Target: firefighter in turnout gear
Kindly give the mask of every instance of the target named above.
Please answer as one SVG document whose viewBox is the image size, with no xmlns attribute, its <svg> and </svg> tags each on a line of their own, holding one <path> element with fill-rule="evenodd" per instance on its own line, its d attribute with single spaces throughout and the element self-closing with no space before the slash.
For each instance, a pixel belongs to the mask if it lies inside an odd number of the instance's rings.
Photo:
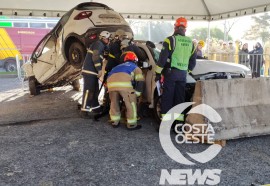
<svg viewBox="0 0 270 186">
<path fill-rule="evenodd" d="M 101 108 L 98 101 L 99 89 L 99 85 L 98 81 L 102 74 L 102 67 L 104 51 L 109 43 L 109 39 L 111 35 L 111 33 L 107 31 L 102 31 L 99 36 L 99 40 L 98 40 L 91 44 L 89 48 L 88 47 L 87 52 L 82 70 L 82 73 L 84 81 L 83 93 L 81 111 L 81 116 L 86 118 L 89 113 L 97 113 L 101 112 Z"/>
<path fill-rule="evenodd" d="M 158 81 L 161 79 L 161 73 L 164 77 L 163 92 L 161 99 L 161 114 L 163 121 L 166 113 L 173 107 L 181 103 L 185 102 L 185 93 L 186 79 L 187 73 L 192 71 L 196 64 L 196 49 L 190 38 L 185 36 L 186 29 L 187 25 L 187 21 L 184 17 L 179 17 L 176 21 L 174 25 L 174 34 L 168 37 L 164 40 L 163 45 L 158 62 L 156 68 L 156 76 L 155 80 Z M 181 122 L 184 121 L 184 115 L 179 112 L 180 116 L 174 119 Z"/>
<path fill-rule="evenodd" d="M 132 130 L 139 129 L 142 127 L 139 125 L 137 125 L 137 108 L 136 110 L 137 98 L 141 95 L 143 88 L 144 78 L 141 70 L 136 64 L 138 60 L 137 55 L 133 52 L 127 52 L 124 58 L 124 63 L 121 64 L 112 69 L 108 76 L 107 82 L 108 90 L 111 102 L 110 112 L 110 116 L 112 123 L 113 127 L 118 127 L 121 117 L 120 104 L 120 100 L 122 96 L 126 109 L 127 125 L 127 129 Z"/>
<path fill-rule="evenodd" d="M 138 59 L 138 61 L 140 64 L 138 64 L 138 66 L 142 66 L 142 64 L 141 63 L 146 60 L 147 58 L 146 56 L 141 50 L 134 42 L 133 44 L 133 41 L 128 39 L 124 39 L 121 43 L 122 56 L 121 54 L 120 59 L 120 63 L 123 63 L 124 62 L 124 58 L 126 54 L 126 53 L 130 51 L 135 53 Z"/>
<path fill-rule="evenodd" d="M 110 42 L 109 53 L 107 60 L 108 61 L 106 66 L 105 71 L 108 73 L 116 66 L 120 63 L 120 57 L 122 53 L 121 46 L 121 44 L 122 40 L 127 38 L 127 36 L 124 30 L 120 29 L 118 29 L 115 33 L 114 40 L 111 44 Z"/>
</svg>

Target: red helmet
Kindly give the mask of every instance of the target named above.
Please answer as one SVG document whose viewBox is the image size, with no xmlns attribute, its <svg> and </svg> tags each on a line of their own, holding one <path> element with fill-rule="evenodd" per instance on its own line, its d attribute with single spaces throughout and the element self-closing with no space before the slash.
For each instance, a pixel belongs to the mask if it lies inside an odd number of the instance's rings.
<svg viewBox="0 0 270 186">
<path fill-rule="evenodd" d="M 183 17 L 181 17 L 177 19 L 174 25 L 175 26 L 177 27 L 182 26 L 186 28 L 187 26 L 187 20 Z"/>
<path fill-rule="evenodd" d="M 130 61 L 137 62 L 138 60 L 138 59 L 135 53 L 130 51 L 129 51 L 127 52 L 126 53 L 126 54 L 124 58 L 124 62 Z"/>
</svg>

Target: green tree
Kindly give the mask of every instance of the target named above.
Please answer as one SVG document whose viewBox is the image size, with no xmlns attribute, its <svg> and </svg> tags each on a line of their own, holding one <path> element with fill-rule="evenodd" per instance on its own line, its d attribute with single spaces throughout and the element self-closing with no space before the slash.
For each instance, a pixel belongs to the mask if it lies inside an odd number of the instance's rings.
<svg viewBox="0 0 270 186">
<path fill-rule="evenodd" d="M 206 39 L 208 36 L 208 28 L 204 27 L 200 27 L 202 28 L 197 28 L 190 31 L 189 37 L 194 38 L 192 39 L 202 40 L 206 41 Z M 222 39 L 223 41 L 224 37 L 224 33 L 221 29 L 217 28 L 211 28 L 210 31 L 210 35 L 212 39 L 218 40 Z M 232 38 L 229 34 L 228 36 L 228 40 L 232 40 Z"/>
<path fill-rule="evenodd" d="M 270 20 L 270 15 L 267 13 L 263 14 L 265 15 L 257 16 L 252 16 L 251 18 L 254 22 L 255 23 L 251 25 L 250 29 L 247 30 L 244 35 L 243 38 L 247 40 L 254 40 L 261 39 L 263 43 L 270 37 L 269 29 L 270 25 L 269 18 Z"/>
</svg>

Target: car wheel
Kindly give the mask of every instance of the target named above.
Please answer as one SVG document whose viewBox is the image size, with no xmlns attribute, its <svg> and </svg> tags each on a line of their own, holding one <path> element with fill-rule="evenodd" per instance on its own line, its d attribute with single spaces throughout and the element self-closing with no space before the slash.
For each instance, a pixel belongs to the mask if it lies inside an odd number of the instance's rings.
<svg viewBox="0 0 270 186">
<path fill-rule="evenodd" d="M 160 126 L 161 120 L 161 96 L 156 96 L 154 100 L 154 115 L 156 122 L 154 124 L 155 129 L 158 131 Z"/>
<path fill-rule="evenodd" d="M 80 42 L 75 42 L 73 43 L 72 43 L 69 49 L 69 54 L 68 59 L 71 64 L 74 68 L 79 69 L 82 67 L 85 57 L 86 53 L 85 49 L 82 44 L 78 43 Z"/>
<path fill-rule="evenodd" d="M 5 70 L 8 72 L 13 72 L 17 71 L 17 67 L 15 59 L 7 59 L 5 62 Z"/>
<path fill-rule="evenodd" d="M 80 91 L 80 83 L 79 79 L 77 79 L 73 81 L 72 84 L 73 90 L 78 91 Z"/>
<path fill-rule="evenodd" d="M 30 95 L 37 95 L 41 92 L 40 91 L 37 87 L 37 81 L 35 77 L 29 77 L 29 87 Z"/>
</svg>

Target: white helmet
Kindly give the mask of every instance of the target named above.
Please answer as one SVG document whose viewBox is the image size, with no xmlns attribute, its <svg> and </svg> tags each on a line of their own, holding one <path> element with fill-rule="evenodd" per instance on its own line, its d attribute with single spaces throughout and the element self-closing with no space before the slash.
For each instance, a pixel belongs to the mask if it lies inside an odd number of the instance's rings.
<svg viewBox="0 0 270 186">
<path fill-rule="evenodd" d="M 121 50 L 127 47 L 128 45 L 129 47 L 130 40 L 128 39 L 124 39 L 121 43 L 121 48 L 120 46 Z"/>
<path fill-rule="evenodd" d="M 100 38 L 104 38 L 108 39 L 111 35 L 111 33 L 107 31 L 102 31 L 100 34 Z"/>
<path fill-rule="evenodd" d="M 115 36 L 121 36 L 126 35 L 125 31 L 121 29 L 118 29 L 117 31 L 116 29 Z"/>
</svg>

